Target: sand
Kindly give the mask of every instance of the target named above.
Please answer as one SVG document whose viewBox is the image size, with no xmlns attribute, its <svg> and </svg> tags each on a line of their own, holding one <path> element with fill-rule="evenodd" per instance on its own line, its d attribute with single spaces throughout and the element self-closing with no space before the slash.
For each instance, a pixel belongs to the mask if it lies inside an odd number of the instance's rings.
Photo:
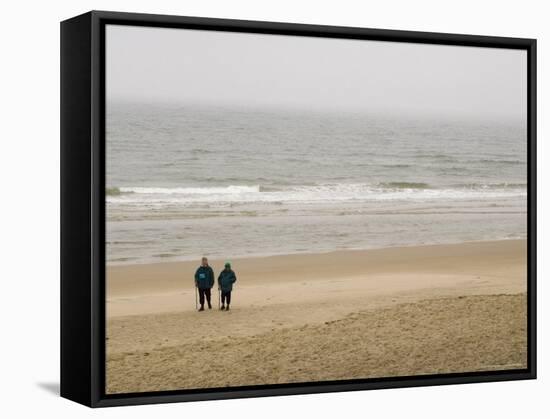
<svg viewBox="0 0 550 419">
<path fill-rule="evenodd" d="M 230 313 L 217 311 L 217 290 L 213 290 L 213 311 L 196 312 L 193 275 L 198 263 L 187 262 L 108 267 L 107 276 L 107 393 L 115 393 L 377 377 L 526 368 L 526 242 L 522 240 L 499 241 L 265 257 L 234 260 L 233 265 L 238 277 Z M 224 261 L 210 261 L 217 274 Z"/>
</svg>

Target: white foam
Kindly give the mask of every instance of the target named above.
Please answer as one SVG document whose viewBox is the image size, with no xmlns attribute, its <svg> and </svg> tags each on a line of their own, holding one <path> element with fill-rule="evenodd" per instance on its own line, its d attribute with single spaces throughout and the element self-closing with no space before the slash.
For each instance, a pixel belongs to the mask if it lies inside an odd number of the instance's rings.
<svg viewBox="0 0 550 419">
<path fill-rule="evenodd" d="M 294 186 L 281 190 L 264 190 L 259 186 L 234 185 L 223 187 L 187 187 L 175 188 L 153 187 L 120 187 L 121 195 L 107 197 L 107 202 L 112 203 L 143 205 L 149 205 L 176 204 L 184 206 L 204 203 L 209 204 L 288 203 L 312 203 L 352 201 L 356 202 L 391 201 L 424 201 L 479 200 L 517 198 L 526 197 L 526 192 L 525 188 L 445 188 L 441 189 L 421 188 L 398 188 L 374 186 L 366 184 L 327 184 L 312 186 Z"/>
<path fill-rule="evenodd" d="M 226 187 L 178 187 L 174 188 L 156 187 L 120 187 L 119 190 L 122 193 L 131 193 L 155 195 L 159 194 L 170 195 L 201 195 L 224 194 L 234 194 L 260 192 L 260 185 L 252 186 L 231 185 Z"/>
</svg>

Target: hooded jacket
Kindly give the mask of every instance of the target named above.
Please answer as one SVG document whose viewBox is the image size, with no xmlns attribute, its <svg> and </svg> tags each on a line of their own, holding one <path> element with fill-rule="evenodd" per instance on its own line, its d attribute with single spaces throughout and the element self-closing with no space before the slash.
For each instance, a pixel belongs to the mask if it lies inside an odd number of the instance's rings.
<svg viewBox="0 0 550 419">
<path fill-rule="evenodd" d="M 195 274 L 195 284 L 198 288 L 203 289 L 209 289 L 213 287 L 214 283 L 214 272 L 210 266 L 200 266 L 197 270 Z"/>
<path fill-rule="evenodd" d="M 225 269 L 220 272 L 218 279 L 218 284 L 220 289 L 224 292 L 228 292 L 232 291 L 233 285 L 233 283 L 235 283 L 237 279 L 235 274 L 233 270 L 229 269 Z"/>
</svg>

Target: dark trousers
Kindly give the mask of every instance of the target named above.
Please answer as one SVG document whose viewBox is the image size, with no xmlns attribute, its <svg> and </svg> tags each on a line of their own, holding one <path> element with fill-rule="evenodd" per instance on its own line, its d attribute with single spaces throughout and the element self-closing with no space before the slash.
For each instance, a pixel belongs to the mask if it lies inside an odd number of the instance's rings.
<svg viewBox="0 0 550 419">
<path fill-rule="evenodd" d="M 222 291 L 221 294 L 221 299 L 222 305 L 223 305 L 227 304 L 229 307 L 231 300 L 231 291 Z"/>
<path fill-rule="evenodd" d="M 198 288 L 199 294 L 199 299 L 201 307 L 205 306 L 204 305 L 205 299 L 205 295 L 209 306 L 211 305 L 211 289 L 207 288 L 207 289 Z"/>
</svg>

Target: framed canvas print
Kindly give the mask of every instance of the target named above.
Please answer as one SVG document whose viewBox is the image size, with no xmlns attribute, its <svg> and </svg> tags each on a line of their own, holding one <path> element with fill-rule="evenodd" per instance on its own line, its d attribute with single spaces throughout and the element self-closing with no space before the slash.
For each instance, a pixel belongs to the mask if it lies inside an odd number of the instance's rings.
<svg viewBox="0 0 550 419">
<path fill-rule="evenodd" d="M 535 155 L 536 41 L 527 39 L 91 11 L 61 23 L 61 395 L 90 407 L 525 379 L 536 377 Z"/>
</svg>

